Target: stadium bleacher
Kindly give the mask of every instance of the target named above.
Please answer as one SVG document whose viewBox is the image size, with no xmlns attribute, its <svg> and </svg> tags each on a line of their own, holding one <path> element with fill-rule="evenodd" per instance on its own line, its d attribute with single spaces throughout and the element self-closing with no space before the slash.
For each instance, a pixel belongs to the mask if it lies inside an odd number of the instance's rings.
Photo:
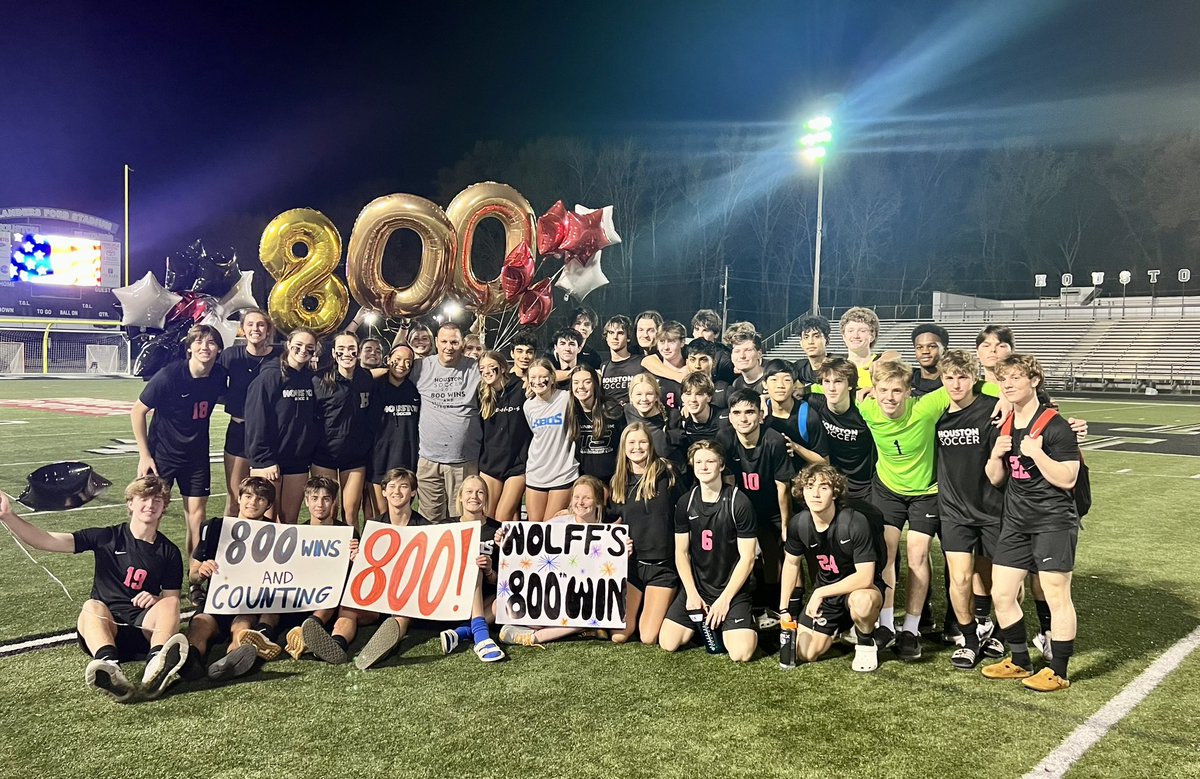
<svg viewBox="0 0 1200 779">
<path fill-rule="evenodd" d="M 1078 389 L 1140 391 L 1151 385 L 1162 391 L 1191 393 L 1200 389 L 1200 319 L 1192 318 L 1175 319 L 1030 322 L 1011 323 L 1019 352 L 1036 355 L 1047 371 L 1047 387 L 1058 389 Z M 895 349 L 909 362 L 916 360 L 909 335 L 920 320 L 882 320 L 876 351 Z M 949 323 L 939 323 L 950 333 L 951 348 L 974 349 L 976 335 L 984 326 L 977 322 Z M 801 358 L 800 336 L 797 332 L 769 350 L 768 357 L 794 361 Z M 845 354 L 846 349 L 834 321 L 828 350 L 832 354 Z"/>
</svg>

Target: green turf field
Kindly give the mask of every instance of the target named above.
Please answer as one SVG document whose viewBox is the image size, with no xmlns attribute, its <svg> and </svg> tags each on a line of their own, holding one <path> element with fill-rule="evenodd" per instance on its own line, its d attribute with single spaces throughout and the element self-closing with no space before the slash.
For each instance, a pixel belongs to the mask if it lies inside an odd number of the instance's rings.
<svg viewBox="0 0 1200 779">
<path fill-rule="evenodd" d="M 1087 451 L 1096 503 L 1081 535 L 1075 591 L 1080 629 L 1070 691 L 1049 697 L 949 669 L 949 651 L 925 643 L 925 660 L 911 666 L 886 658 L 877 674 L 855 675 L 845 654 L 784 674 L 770 655 L 741 668 L 693 649 L 673 657 L 653 648 L 580 642 L 511 651 L 510 662 L 486 667 L 468 653 L 443 658 L 430 634 L 406 641 L 404 653 L 371 672 L 287 660 L 229 686 L 179 685 L 162 701 L 121 707 L 83 687 L 84 656 L 74 647 L 34 652 L 0 660 L 0 777 L 197 775 L 202 777 L 325 776 L 858 776 L 866 777 L 1019 776 L 1027 772 L 1161 653 L 1200 624 L 1200 574 L 1191 508 L 1200 485 L 1200 437 L 1178 426 L 1200 424 L 1200 405 L 1106 402 L 1064 403 L 1065 410 L 1095 422 L 1102 448 Z M 123 520 L 120 490 L 134 474 L 136 455 L 88 456 L 83 451 L 129 435 L 127 416 L 91 417 L 0 406 L 0 489 L 18 494 L 33 467 L 58 460 L 84 459 L 115 484 L 107 494 L 80 510 L 33 517 L 43 528 L 66 531 Z M 1200 655 L 1193 655 L 1072 769 L 1077 777 L 1200 777 L 1200 740 L 1194 718 L 1200 707 Z M 0 642 L 72 628 L 91 581 L 91 556 L 33 555 L 70 589 L 70 598 L 4 534 L 0 536 Z M 0 381 L 0 400 L 63 398 L 134 400 L 140 381 Z M 182 546 L 182 517 L 174 505 L 163 529 Z M 220 470 L 214 467 L 214 493 L 222 493 Z M 213 427 L 223 433 L 225 416 L 218 412 Z"/>
</svg>

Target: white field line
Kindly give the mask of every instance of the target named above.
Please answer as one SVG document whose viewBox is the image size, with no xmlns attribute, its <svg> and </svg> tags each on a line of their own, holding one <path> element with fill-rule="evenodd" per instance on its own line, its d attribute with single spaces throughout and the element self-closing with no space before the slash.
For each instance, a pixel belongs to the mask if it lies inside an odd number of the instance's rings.
<svg viewBox="0 0 1200 779">
<path fill-rule="evenodd" d="M 77 631 L 71 631 L 60 634 L 33 639 L 27 639 L 0 646 L 0 659 L 42 649 L 48 649 L 68 645 L 75 642 L 77 638 Z M 195 611 L 189 610 L 180 614 L 181 621 L 186 621 L 193 615 Z"/>
<path fill-rule="evenodd" d="M 1200 645 L 1200 626 L 1177 642 L 1074 731 L 1054 750 L 1026 775 L 1025 779 L 1060 778 L 1141 702 Z"/>
<path fill-rule="evenodd" d="M 122 503 L 110 503 L 108 504 L 83 506 L 71 509 L 36 511 L 21 515 L 22 517 L 41 516 L 54 514 L 69 513 L 91 510 L 113 508 L 122 506 Z M 226 497 L 228 493 L 210 493 L 209 499 L 221 497 Z"/>
<path fill-rule="evenodd" d="M 1066 402 L 1086 404 L 1115 404 L 1115 408 L 1131 406 L 1144 406 L 1190 408 L 1200 410 L 1200 404 L 1192 403 L 1144 402 L 1145 401 L 1118 401 L 1102 399 L 1079 398 L 1064 396 L 1055 398 L 1056 402 L 1064 401 Z"/>
</svg>

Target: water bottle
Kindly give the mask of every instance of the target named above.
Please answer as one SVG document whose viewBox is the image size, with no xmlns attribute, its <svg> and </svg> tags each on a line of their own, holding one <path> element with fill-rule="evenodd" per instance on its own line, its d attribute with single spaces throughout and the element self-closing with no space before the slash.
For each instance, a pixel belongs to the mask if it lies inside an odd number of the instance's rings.
<svg viewBox="0 0 1200 779">
<path fill-rule="evenodd" d="M 709 654 L 722 654 L 726 651 L 719 631 L 711 629 L 705 621 L 705 611 L 698 609 L 688 611 L 688 616 L 701 634 L 706 650 Z"/>
<path fill-rule="evenodd" d="M 781 618 L 780 627 L 780 641 L 779 664 L 782 670 L 793 670 L 796 666 L 796 652 L 797 622 L 791 615 Z"/>
</svg>

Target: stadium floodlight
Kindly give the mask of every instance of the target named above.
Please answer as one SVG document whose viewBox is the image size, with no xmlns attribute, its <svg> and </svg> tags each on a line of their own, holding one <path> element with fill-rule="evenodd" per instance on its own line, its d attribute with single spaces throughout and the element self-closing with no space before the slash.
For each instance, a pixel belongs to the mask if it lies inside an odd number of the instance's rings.
<svg viewBox="0 0 1200 779">
<path fill-rule="evenodd" d="M 443 307 L 444 315 L 450 320 L 456 320 L 463 312 L 463 308 L 461 304 L 456 301 L 450 300 L 445 303 Z"/>
<path fill-rule="evenodd" d="M 807 162 L 818 165 L 818 195 L 814 258 L 812 306 L 812 312 L 815 316 L 820 314 L 819 300 L 821 248 L 823 232 L 823 189 L 824 165 L 833 142 L 833 119 L 824 113 L 807 120 L 804 124 L 805 134 L 800 137 L 801 155 Z"/>
</svg>

